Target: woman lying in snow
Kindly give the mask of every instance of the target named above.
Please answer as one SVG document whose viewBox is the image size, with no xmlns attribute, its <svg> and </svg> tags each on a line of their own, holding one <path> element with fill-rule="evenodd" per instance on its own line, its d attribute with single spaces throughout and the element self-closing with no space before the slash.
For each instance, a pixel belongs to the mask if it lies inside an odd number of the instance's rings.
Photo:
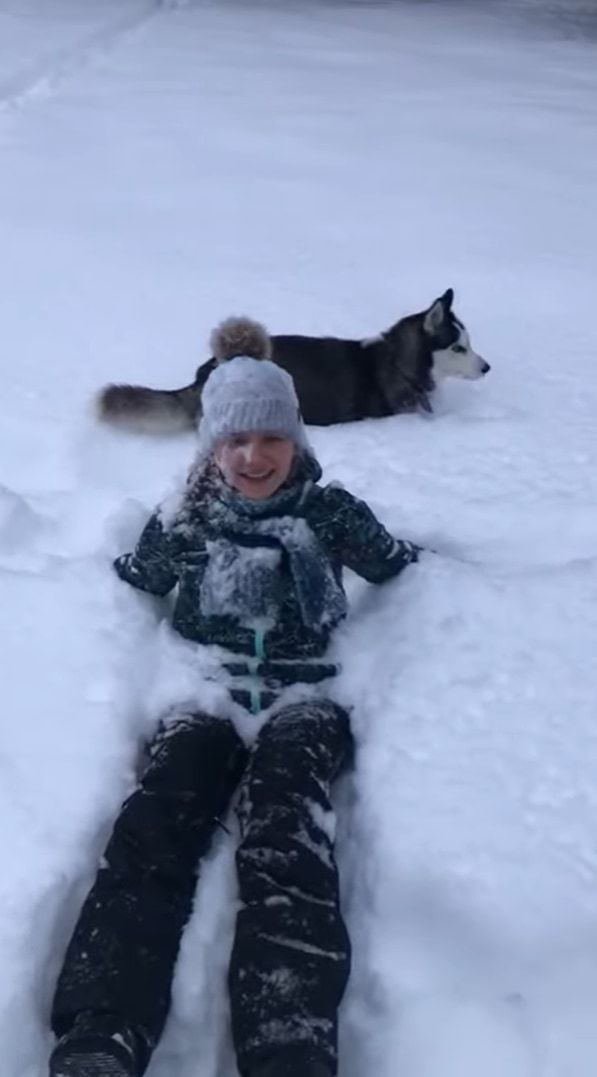
<svg viewBox="0 0 597 1077">
<path fill-rule="evenodd" d="M 218 350 L 236 356 L 214 370 L 204 388 L 198 459 L 177 507 L 154 512 L 133 552 L 115 561 L 119 577 L 136 587 L 164 597 L 178 585 L 172 625 L 186 639 L 223 648 L 232 699 L 263 722 L 254 744 L 248 750 L 230 720 L 205 713 L 181 713 L 158 733 L 139 786 L 124 804 L 66 954 L 53 1005 L 52 1022 L 58 1040 L 50 1060 L 51 1077 L 141 1077 L 164 1028 L 181 934 L 191 912 L 199 862 L 239 782 L 238 813 L 241 837 L 236 859 L 241 903 L 229 972 L 233 1040 L 242 1077 L 332 1077 L 337 1067 L 337 1011 L 349 974 L 350 944 L 340 910 L 330 819 L 329 787 L 351 754 L 349 714 L 325 695 L 323 685 L 337 670 L 324 656 L 332 631 L 347 613 L 341 572 L 344 565 L 375 584 L 395 576 L 417 557 L 418 547 L 393 539 L 366 505 L 340 487 L 318 485 L 321 471 L 308 445 L 291 377 L 266 359 L 269 341 L 260 325 L 232 318 L 218 329 Z M 303 701 L 276 701 L 287 685 L 310 684 Z"/>
</svg>

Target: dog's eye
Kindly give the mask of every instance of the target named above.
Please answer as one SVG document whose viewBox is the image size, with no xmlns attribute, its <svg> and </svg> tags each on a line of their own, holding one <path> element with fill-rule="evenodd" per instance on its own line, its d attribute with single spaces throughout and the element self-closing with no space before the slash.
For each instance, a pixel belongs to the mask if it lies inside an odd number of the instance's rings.
<svg viewBox="0 0 597 1077">
<path fill-rule="evenodd" d="M 466 352 L 466 348 L 463 346 L 459 344 L 454 344 L 451 348 L 452 351 L 459 354 L 462 354 Z"/>
</svg>

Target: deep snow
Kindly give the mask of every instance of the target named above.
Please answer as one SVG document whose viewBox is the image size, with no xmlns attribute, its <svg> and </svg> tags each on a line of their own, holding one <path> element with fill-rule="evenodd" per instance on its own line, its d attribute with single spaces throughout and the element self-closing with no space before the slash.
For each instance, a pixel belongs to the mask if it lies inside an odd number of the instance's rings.
<svg viewBox="0 0 597 1077">
<path fill-rule="evenodd" d="M 94 389 L 111 378 L 173 385 L 188 382 L 216 319 L 246 310 L 273 329 L 369 335 L 453 285 L 474 344 L 494 366 L 484 383 L 447 385 L 438 395 L 434 418 L 404 417 L 311 433 L 327 474 L 366 498 L 397 534 L 425 541 L 440 551 L 380 591 L 351 581 L 355 613 L 337 641 L 361 752 L 355 777 L 340 789 L 340 859 L 355 950 L 354 974 L 343 1014 L 342 1076 L 453 1077 L 588 1077 L 597 1064 L 597 690 L 597 393 L 594 294 L 597 265 L 597 49 L 590 41 L 567 41 L 527 17 L 511 24 L 492 12 L 453 4 L 274 5 L 225 2 L 159 5 L 107 0 L 0 0 L 0 315 L 4 398 L 0 428 L 0 578 L 4 709 L 0 794 L 0 1040 L 6 1077 L 42 1077 L 48 1050 L 47 1011 L 60 955 L 119 803 L 133 782 L 136 753 L 168 681 L 155 602 L 124 587 L 110 572 L 110 557 L 130 547 L 148 511 L 190 459 L 194 441 L 136 439 L 97 428 L 89 404 Z M 234 901 L 232 842 L 222 835 L 199 888 L 196 915 L 185 938 L 169 1028 L 150 1070 L 151 1077 L 231 1074 L 223 983 Z"/>
</svg>

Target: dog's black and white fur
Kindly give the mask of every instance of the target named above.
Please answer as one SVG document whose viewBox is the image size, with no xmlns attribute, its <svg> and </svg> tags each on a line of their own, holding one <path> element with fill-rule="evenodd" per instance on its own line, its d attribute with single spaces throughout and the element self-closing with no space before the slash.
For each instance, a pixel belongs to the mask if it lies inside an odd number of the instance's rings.
<svg viewBox="0 0 597 1077">
<path fill-rule="evenodd" d="M 271 336 L 272 359 L 290 373 L 294 380 L 304 419 L 307 424 L 328 425 L 415 411 L 432 412 L 430 397 L 438 379 L 446 377 L 478 379 L 489 371 L 490 365 L 472 349 L 466 328 L 453 312 L 453 290 L 449 289 L 424 311 L 403 318 L 377 337 L 361 340 L 293 335 Z M 200 417 L 201 389 L 217 362 L 232 355 L 214 357 L 200 366 L 192 383 L 182 389 L 162 390 L 130 385 L 109 385 L 102 390 L 98 399 L 99 416 L 106 422 L 152 433 L 168 433 L 192 428 Z M 238 346 L 250 354 L 250 345 L 241 333 Z"/>
</svg>

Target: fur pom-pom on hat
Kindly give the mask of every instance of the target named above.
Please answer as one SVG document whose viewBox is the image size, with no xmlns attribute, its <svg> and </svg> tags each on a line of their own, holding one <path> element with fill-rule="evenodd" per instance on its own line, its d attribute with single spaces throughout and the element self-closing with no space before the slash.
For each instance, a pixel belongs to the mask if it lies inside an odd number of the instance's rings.
<svg viewBox="0 0 597 1077">
<path fill-rule="evenodd" d="M 248 318 L 227 318 L 212 332 L 211 341 L 217 364 L 204 384 L 201 399 L 201 416 L 199 420 L 199 457 L 206 457 L 218 442 L 236 434 L 255 432 L 275 433 L 293 440 L 299 451 L 312 455 L 306 436 L 294 383 L 289 373 L 267 358 L 271 347 L 269 335 L 264 327 Z"/>
<path fill-rule="evenodd" d="M 270 337 L 266 329 L 262 324 L 247 317 L 237 317 L 233 316 L 225 319 L 212 331 L 210 338 L 210 344 L 213 355 L 218 363 L 242 356 L 258 359 L 270 359 L 272 354 L 272 346 Z"/>
</svg>

